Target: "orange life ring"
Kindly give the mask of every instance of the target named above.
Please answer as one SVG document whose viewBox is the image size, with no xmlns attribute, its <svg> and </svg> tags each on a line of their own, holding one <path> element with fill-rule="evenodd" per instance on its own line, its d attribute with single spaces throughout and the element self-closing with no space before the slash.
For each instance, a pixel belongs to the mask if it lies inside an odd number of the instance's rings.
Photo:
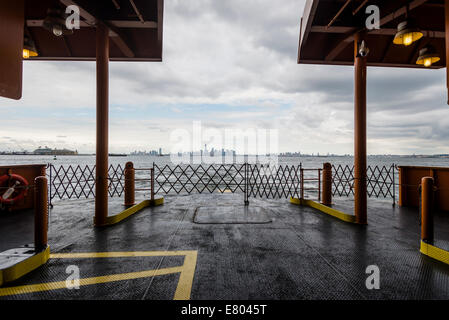
<svg viewBox="0 0 449 320">
<path fill-rule="evenodd" d="M 0 187 L 9 188 L 13 182 L 15 186 L 18 181 L 20 189 L 14 191 L 14 192 L 10 198 L 4 200 L 3 196 L 4 192 L 0 192 L 0 203 L 5 204 L 11 205 L 18 201 L 22 199 L 27 195 L 27 191 L 28 181 L 23 177 L 19 175 L 15 174 L 6 174 L 0 177 Z"/>
</svg>

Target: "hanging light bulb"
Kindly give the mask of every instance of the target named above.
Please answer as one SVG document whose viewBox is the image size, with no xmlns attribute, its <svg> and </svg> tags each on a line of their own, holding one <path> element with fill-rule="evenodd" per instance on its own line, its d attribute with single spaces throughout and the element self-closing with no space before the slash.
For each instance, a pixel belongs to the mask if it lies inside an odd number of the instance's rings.
<svg viewBox="0 0 449 320">
<path fill-rule="evenodd" d="M 415 24 L 413 20 L 409 19 L 405 20 L 407 21 L 401 22 L 398 26 L 398 31 L 395 36 L 393 42 L 394 44 L 408 46 L 415 42 L 423 37 L 423 33 L 420 30 Z"/>
<path fill-rule="evenodd" d="M 429 45 L 420 50 L 418 60 L 417 58 L 416 64 L 426 66 L 424 67 L 429 67 L 440 60 L 440 58 L 437 52 L 433 46 Z"/>
<path fill-rule="evenodd" d="M 404 35 L 403 39 L 403 43 L 406 47 L 407 46 L 413 43 L 413 34 L 409 34 L 411 33 Z"/>
<path fill-rule="evenodd" d="M 30 57 L 34 57 L 38 56 L 38 53 L 34 43 L 29 36 L 25 34 L 24 38 L 23 53 L 23 58 L 25 59 L 29 59 Z"/>
<path fill-rule="evenodd" d="M 53 24 L 52 30 L 53 34 L 58 37 L 63 35 L 63 30 L 61 25 L 57 24 L 55 24 L 54 26 Z"/>
</svg>

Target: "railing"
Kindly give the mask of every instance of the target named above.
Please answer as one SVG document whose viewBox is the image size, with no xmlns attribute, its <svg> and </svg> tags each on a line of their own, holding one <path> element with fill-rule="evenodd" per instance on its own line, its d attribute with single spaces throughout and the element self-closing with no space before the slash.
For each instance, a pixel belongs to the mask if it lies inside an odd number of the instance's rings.
<svg viewBox="0 0 449 320">
<path fill-rule="evenodd" d="M 81 165 L 75 166 L 70 165 L 57 167 L 50 163 L 47 167 L 47 175 L 49 178 L 49 202 L 52 206 L 52 199 L 75 199 L 95 197 L 95 166 L 79 166 Z M 124 186 L 124 178 L 123 169 L 121 165 L 114 166 L 110 165 L 108 170 L 109 188 L 109 196 L 113 197 L 116 196 L 120 197 L 122 195 Z"/>
<path fill-rule="evenodd" d="M 302 184 L 301 191 L 301 199 L 307 199 L 310 193 L 317 193 L 317 200 L 321 202 L 321 178 L 322 170 L 321 168 L 313 169 L 309 169 L 301 168 L 301 186 Z"/>
<path fill-rule="evenodd" d="M 299 197 L 301 193 L 301 175 L 302 169 L 301 165 L 270 166 L 268 165 L 258 165 L 248 164 L 246 169 L 247 173 L 247 191 L 248 197 L 277 198 Z"/>
<path fill-rule="evenodd" d="M 229 192 L 233 193 L 240 192 L 245 192 L 246 171 L 246 164 L 214 165 L 177 165 L 173 167 L 167 165 L 160 167 L 154 163 L 154 174 L 155 194 L 168 194 L 173 193 L 177 194 L 186 193 L 209 193 L 218 192 L 222 193 Z"/>
<path fill-rule="evenodd" d="M 243 193 L 247 202 L 249 197 L 276 198 L 308 198 L 313 197 L 321 201 L 322 169 L 303 168 L 302 164 L 273 166 L 258 164 L 251 164 L 193 165 L 159 166 L 153 163 L 151 168 L 134 168 L 139 172 L 135 178 L 136 186 L 136 191 L 150 191 L 152 200 L 156 194 L 227 193 Z M 49 196 L 50 204 L 53 199 L 74 199 L 95 197 L 95 166 L 56 166 L 49 164 L 47 173 L 49 177 Z M 379 197 L 396 199 L 395 176 L 396 172 L 395 165 L 388 166 L 368 166 L 367 171 L 367 193 L 369 197 Z M 333 165 L 332 170 L 332 190 L 333 196 L 347 197 L 353 195 L 354 172 L 352 166 Z M 109 168 L 109 195 L 121 197 L 124 190 L 124 170 L 121 165 L 113 166 L 112 164 Z M 147 172 L 151 176 L 144 176 Z"/>
<path fill-rule="evenodd" d="M 397 169 L 393 163 L 391 166 L 367 166 L 367 193 L 368 197 L 383 198 L 392 198 L 394 204 L 396 200 L 396 179 Z M 333 195 L 336 196 L 347 196 L 346 197 L 354 195 L 354 166 L 333 165 Z"/>
<path fill-rule="evenodd" d="M 138 182 L 139 186 L 140 187 L 134 190 L 137 191 L 150 191 L 151 197 L 151 199 L 154 199 L 154 172 L 154 167 L 152 168 L 134 168 L 135 171 L 147 172 L 151 173 L 149 177 L 134 178 L 134 181 Z M 149 187 L 145 187 L 146 182 L 150 182 L 150 186 Z"/>
</svg>

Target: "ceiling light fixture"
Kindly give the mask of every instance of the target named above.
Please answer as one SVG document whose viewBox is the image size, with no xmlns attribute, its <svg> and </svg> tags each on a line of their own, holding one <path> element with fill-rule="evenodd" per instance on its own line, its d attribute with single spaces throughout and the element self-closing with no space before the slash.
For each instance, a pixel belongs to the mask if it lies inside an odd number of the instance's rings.
<svg viewBox="0 0 449 320">
<path fill-rule="evenodd" d="M 418 60 L 417 58 L 416 64 L 426 66 L 424 67 L 429 67 L 440 60 L 440 58 L 437 52 L 433 46 L 429 45 L 420 50 Z"/>
<path fill-rule="evenodd" d="M 393 42 L 394 44 L 408 46 L 415 42 L 423 37 L 423 33 L 417 26 L 414 20 L 409 18 L 409 7 L 407 3 L 406 10 L 406 20 L 398 24 L 398 30 L 394 38 Z"/>
<path fill-rule="evenodd" d="M 34 43 L 32 39 L 26 34 L 24 36 L 23 54 L 23 58 L 26 59 L 31 58 L 29 57 L 34 57 L 38 56 L 38 53 Z"/>
</svg>

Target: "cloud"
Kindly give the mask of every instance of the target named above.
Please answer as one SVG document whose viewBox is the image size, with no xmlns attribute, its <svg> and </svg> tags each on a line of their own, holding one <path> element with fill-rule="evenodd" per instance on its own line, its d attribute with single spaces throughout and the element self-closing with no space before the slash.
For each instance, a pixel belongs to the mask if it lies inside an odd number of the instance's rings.
<svg viewBox="0 0 449 320">
<path fill-rule="evenodd" d="M 266 0 L 188 0 L 165 1 L 164 20 L 164 61 L 160 63 L 110 63 L 110 147 L 113 152 L 125 152 L 141 149 L 170 148 L 169 136 L 172 131 L 179 128 L 191 129 L 193 121 L 202 121 L 205 126 L 223 130 L 227 128 L 278 128 L 280 138 L 280 151 L 299 151 L 311 153 L 353 153 L 353 68 L 346 66 L 296 65 L 299 24 L 305 0 L 282 0 L 282 6 L 279 2 Z M 84 152 L 95 152 L 95 62 L 25 62 L 24 67 L 24 97 L 20 102 L 0 98 L 0 116 L 3 121 L 0 130 L 0 150 L 22 147 L 31 149 L 45 142 L 53 147 L 66 146 Z M 418 153 L 431 150 L 435 153 L 447 153 L 449 149 L 449 109 L 446 103 L 445 71 L 384 68 L 368 68 L 368 125 L 369 153 Z"/>
</svg>

